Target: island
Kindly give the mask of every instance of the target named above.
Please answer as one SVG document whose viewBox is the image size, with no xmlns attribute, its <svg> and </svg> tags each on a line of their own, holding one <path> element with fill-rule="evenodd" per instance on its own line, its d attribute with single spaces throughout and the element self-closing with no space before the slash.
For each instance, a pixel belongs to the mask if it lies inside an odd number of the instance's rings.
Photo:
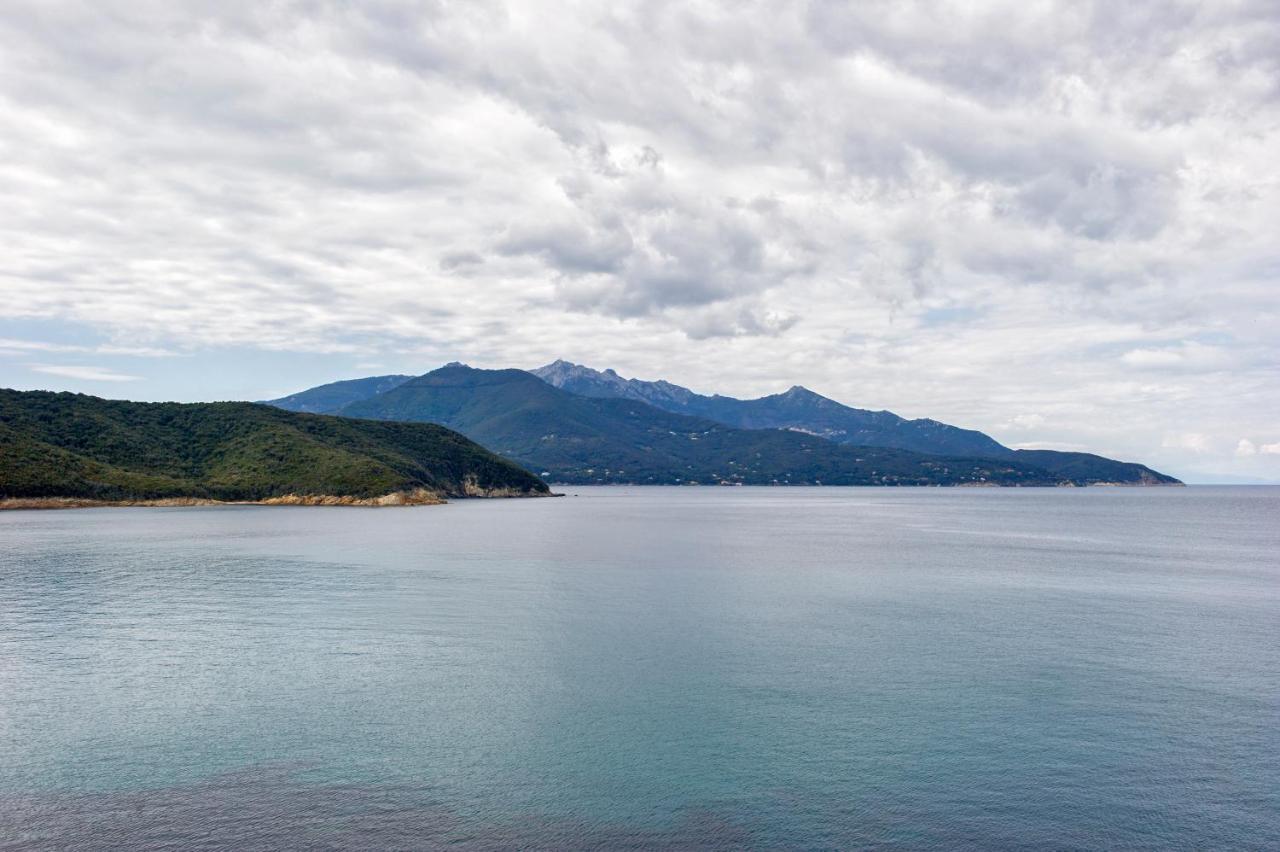
<svg viewBox="0 0 1280 852">
<path fill-rule="evenodd" d="M 435 424 L 362 420 L 296 412 L 245 402 L 189 403 L 146 403 L 103 399 L 81 394 L 0 389 L 0 508 L 53 508 L 104 505 L 187 505 L 205 503 L 256 503 L 280 505 L 429 505 L 452 498 L 549 496 L 551 491 L 541 478 L 452 430 Z"/>
</svg>

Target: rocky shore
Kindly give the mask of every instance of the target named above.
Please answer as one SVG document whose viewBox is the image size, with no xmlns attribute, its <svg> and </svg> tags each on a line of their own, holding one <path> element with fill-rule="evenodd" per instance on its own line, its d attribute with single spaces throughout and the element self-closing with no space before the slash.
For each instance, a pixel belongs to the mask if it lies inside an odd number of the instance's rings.
<svg viewBox="0 0 1280 852">
<path fill-rule="evenodd" d="M 181 507 L 215 505 L 336 506 L 362 506 L 369 507 L 439 505 L 447 502 L 443 495 L 424 489 L 416 489 L 411 491 L 399 491 L 371 498 L 364 498 L 347 495 L 329 495 L 289 494 L 252 501 L 223 501 L 210 499 L 185 497 L 137 500 L 100 500 L 66 497 L 28 498 L 11 498 L 0 500 L 0 510 L 92 508 L 97 507 Z"/>
</svg>

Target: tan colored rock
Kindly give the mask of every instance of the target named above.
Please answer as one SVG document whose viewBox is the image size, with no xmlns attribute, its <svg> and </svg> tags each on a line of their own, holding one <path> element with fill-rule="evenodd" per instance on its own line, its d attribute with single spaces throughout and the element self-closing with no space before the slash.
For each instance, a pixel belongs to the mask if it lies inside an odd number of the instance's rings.
<svg viewBox="0 0 1280 852">
<path fill-rule="evenodd" d="M 215 505 L 279 505 L 302 506 L 401 506 L 438 505 L 447 502 L 441 495 L 426 489 L 415 489 L 411 491 L 401 491 L 371 498 L 362 498 L 349 495 L 307 495 L 289 494 L 256 501 L 222 501 L 199 498 L 170 498 L 147 500 L 129 500 L 111 501 L 76 498 L 9 498 L 0 500 L 0 510 L 89 508 L 96 507 L 173 507 Z"/>
</svg>

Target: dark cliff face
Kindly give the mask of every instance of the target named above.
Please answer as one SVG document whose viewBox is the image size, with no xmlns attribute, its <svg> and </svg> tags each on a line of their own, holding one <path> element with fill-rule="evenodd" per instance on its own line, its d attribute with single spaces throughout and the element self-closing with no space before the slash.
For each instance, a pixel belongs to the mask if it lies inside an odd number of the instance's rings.
<svg viewBox="0 0 1280 852">
<path fill-rule="evenodd" d="M 292 494 L 373 498 L 395 492 L 426 491 L 446 496 L 467 496 L 484 493 L 547 493 L 547 486 L 539 478 L 451 430 L 432 424 L 371 422 L 291 412 L 252 403 L 177 404 L 115 401 L 75 394 L 0 390 L 0 497 L 71 497 L 107 500 L 128 500 L 186 497 L 226 500 L 258 500 Z"/>
</svg>

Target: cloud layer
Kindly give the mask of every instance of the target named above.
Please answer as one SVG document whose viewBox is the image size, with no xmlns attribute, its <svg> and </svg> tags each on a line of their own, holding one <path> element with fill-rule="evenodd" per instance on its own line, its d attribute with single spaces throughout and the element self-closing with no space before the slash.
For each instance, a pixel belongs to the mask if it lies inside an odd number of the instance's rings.
<svg viewBox="0 0 1280 852">
<path fill-rule="evenodd" d="M 92 327 L 117 346 L 343 353 L 409 370 L 452 359 L 531 366 L 558 356 L 733 394 L 766 393 L 800 382 L 845 401 L 987 429 L 1006 441 L 1079 446 L 1183 467 L 1223 465 L 1268 474 L 1274 455 L 1236 451 L 1280 442 L 1279 344 L 1280 14 L 1271 0 L 1212 3 L 668 3 L 590 4 L 239 2 L 232 3 L 16 1 L 0 10 L 0 213 L 0 317 Z"/>
</svg>

